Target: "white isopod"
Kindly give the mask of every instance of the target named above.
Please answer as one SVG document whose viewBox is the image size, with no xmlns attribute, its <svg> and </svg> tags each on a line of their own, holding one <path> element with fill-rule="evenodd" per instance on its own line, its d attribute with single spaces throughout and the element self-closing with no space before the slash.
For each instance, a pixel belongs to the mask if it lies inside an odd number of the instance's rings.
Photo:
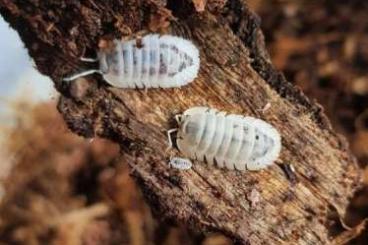
<svg viewBox="0 0 368 245">
<path fill-rule="evenodd" d="M 216 164 L 221 168 L 225 167 L 229 169 L 246 170 L 258 170 L 266 167 L 271 164 L 278 158 L 281 148 L 281 138 L 277 130 L 269 124 L 262 120 L 251 117 L 245 117 L 240 115 L 230 114 L 206 107 L 194 107 L 185 111 L 183 115 L 179 115 L 176 117 L 179 127 L 168 131 L 169 143 L 172 147 L 171 133 L 177 131 L 176 143 L 178 148 L 186 157 L 206 162 L 210 165 Z"/>
<path fill-rule="evenodd" d="M 191 169 L 192 165 L 192 163 L 189 159 L 176 157 L 172 157 L 174 158 L 171 158 L 169 163 L 170 165 L 171 166 L 177 169 L 184 170 L 186 170 Z"/>
<path fill-rule="evenodd" d="M 64 79 L 66 81 L 70 81 L 80 77 L 95 73 L 101 74 L 106 82 L 115 87 L 122 88 L 160 88 L 179 87 L 185 85 L 191 82 L 196 78 L 199 68 L 199 52 L 192 42 L 179 37 L 168 35 L 149 34 L 140 39 L 136 39 L 125 41 L 114 40 L 114 48 L 110 50 L 102 50 L 98 52 L 96 60 L 90 59 L 82 59 L 83 61 L 94 62 L 99 62 L 99 69 L 88 70 Z"/>
</svg>

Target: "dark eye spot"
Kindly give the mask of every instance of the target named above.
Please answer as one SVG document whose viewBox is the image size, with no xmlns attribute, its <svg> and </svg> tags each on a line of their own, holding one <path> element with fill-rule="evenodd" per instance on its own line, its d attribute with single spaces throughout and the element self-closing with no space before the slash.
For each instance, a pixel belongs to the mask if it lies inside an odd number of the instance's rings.
<svg viewBox="0 0 368 245">
<path fill-rule="evenodd" d="M 256 134 L 255 139 L 258 140 L 259 138 L 258 134 L 257 136 Z"/>
</svg>

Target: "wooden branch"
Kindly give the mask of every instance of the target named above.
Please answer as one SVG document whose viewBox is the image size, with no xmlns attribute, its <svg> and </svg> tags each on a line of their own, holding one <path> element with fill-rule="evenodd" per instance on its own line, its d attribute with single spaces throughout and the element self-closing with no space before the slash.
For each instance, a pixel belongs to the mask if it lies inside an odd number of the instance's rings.
<svg viewBox="0 0 368 245">
<path fill-rule="evenodd" d="M 101 136 L 118 142 L 121 146 L 123 156 L 132 169 L 132 174 L 140 185 L 153 211 L 162 218 L 185 224 L 189 227 L 203 232 L 220 231 L 241 244 L 325 244 L 331 242 L 328 211 L 335 211 L 342 217 L 348 204 L 348 200 L 359 182 L 357 166 L 343 139 L 333 131 L 320 106 L 308 100 L 301 92 L 286 81 L 282 75 L 273 68 L 264 45 L 258 17 L 251 13 L 241 0 L 230 0 L 223 9 L 207 8 L 221 12 L 216 14 L 206 11 L 200 14 L 196 13 L 193 5 L 186 1 L 169 1 L 165 8 L 165 0 L 127 1 L 72 1 L 0 0 L 0 13 L 19 33 L 40 71 L 53 78 L 56 87 L 61 94 L 59 109 L 71 130 L 86 137 Z M 173 127 L 173 115 L 182 112 L 190 107 L 204 105 L 234 113 L 258 117 L 274 125 L 281 132 L 283 145 L 279 164 L 285 167 L 293 165 L 296 172 L 282 170 L 277 164 L 260 172 L 241 172 L 218 169 L 196 162 L 192 170 L 186 171 L 171 170 L 167 163 L 169 156 L 165 151 L 167 145 L 166 130 Z M 201 64 L 200 75 L 191 85 L 178 89 L 124 90 L 110 87 L 97 76 L 89 76 L 87 81 L 82 79 L 70 84 L 61 82 L 61 78 L 86 68 L 77 58 L 83 55 L 93 55 L 100 39 L 105 36 L 118 37 L 146 29 L 165 29 L 168 20 L 174 20 L 166 31 L 192 39 L 200 50 Z M 271 107 L 265 114 L 260 111 L 267 103 L 271 103 Z M 220 1 L 208 1 L 209 6 Z"/>
</svg>

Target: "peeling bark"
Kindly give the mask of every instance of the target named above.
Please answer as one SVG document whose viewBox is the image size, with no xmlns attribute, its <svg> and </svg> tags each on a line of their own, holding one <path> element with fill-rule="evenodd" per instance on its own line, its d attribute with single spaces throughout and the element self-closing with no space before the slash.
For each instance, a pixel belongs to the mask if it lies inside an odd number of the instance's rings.
<svg viewBox="0 0 368 245">
<path fill-rule="evenodd" d="M 71 130 L 86 137 L 101 136 L 118 142 L 121 146 L 123 156 L 132 169 L 132 174 L 140 185 L 153 211 L 162 218 L 184 224 L 203 233 L 215 231 L 221 232 L 240 244 L 324 244 L 332 242 L 329 211 L 336 211 L 341 218 L 348 204 L 348 200 L 359 183 L 358 169 L 354 158 L 347 148 L 345 140 L 334 132 L 321 107 L 304 96 L 302 92 L 286 81 L 282 74 L 274 69 L 266 51 L 258 17 L 249 10 L 242 0 L 229 0 L 222 9 L 197 13 L 191 1 L 131 1 L 76 1 L 0 0 L 0 13 L 20 35 L 40 71 L 53 79 L 55 86 L 61 94 L 59 109 Z M 258 117 L 274 125 L 281 132 L 283 147 L 278 164 L 260 172 L 242 172 L 217 169 L 197 162 L 189 172 L 170 169 L 167 163 L 170 154 L 164 151 L 167 147 L 166 130 L 173 127 L 173 115 L 197 105 L 204 105 L 234 113 Z M 127 36 L 153 27 L 191 39 L 200 50 L 201 66 L 199 76 L 192 84 L 178 89 L 124 90 L 110 87 L 97 75 L 88 77 L 88 87 L 83 79 L 83 91 L 77 86 L 62 82 L 61 78 L 87 68 L 77 58 L 81 56 L 93 56 L 100 40 L 104 38 Z M 296 170 L 288 175 L 278 165 L 285 167 L 292 165 Z M 272 107 L 264 113 L 260 111 L 268 102 Z M 166 28 L 169 19 L 172 24 Z"/>
</svg>

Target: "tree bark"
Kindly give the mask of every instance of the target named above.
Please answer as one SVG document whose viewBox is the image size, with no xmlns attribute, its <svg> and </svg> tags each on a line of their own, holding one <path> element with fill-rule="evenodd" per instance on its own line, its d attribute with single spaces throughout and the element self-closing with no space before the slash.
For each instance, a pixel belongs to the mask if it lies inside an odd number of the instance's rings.
<svg viewBox="0 0 368 245">
<path fill-rule="evenodd" d="M 20 35 L 39 71 L 51 77 L 61 95 L 58 108 L 72 131 L 86 137 L 102 136 L 120 143 L 123 156 L 132 169 L 132 174 L 140 185 L 154 213 L 164 219 L 186 224 L 190 228 L 203 233 L 217 231 L 242 244 L 326 244 L 332 241 L 331 212 L 336 212 L 339 218 L 343 217 L 350 197 L 359 183 L 358 169 L 355 159 L 349 151 L 345 140 L 333 131 L 321 107 L 316 103 L 311 101 L 273 68 L 265 47 L 258 17 L 248 9 L 244 1 L 240 0 L 219 1 L 208 1 L 206 11 L 198 14 L 191 2 L 183 0 L 177 1 L 152 0 L 138 1 L 100 1 L 92 0 L 76 1 L 0 0 L 0 13 Z M 276 127 L 282 136 L 283 147 L 278 163 L 267 169 L 257 172 L 242 172 L 219 169 L 196 162 L 190 171 L 172 170 L 167 163 L 171 153 L 165 152 L 167 145 L 166 131 L 175 126 L 173 116 L 193 106 L 208 106 L 234 113 L 261 118 Z M 71 83 L 61 82 L 62 78 L 86 68 L 79 60 L 79 56 L 93 56 L 101 40 L 113 37 L 130 36 L 142 30 L 158 30 L 186 37 L 192 40 L 200 50 L 201 66 L 198 78 L 188 86 L 171 89 L 127 90 L 110 87 L 97 75 L 88 77 L 88 84 L 83 78 Z M 263 113 L 262 109 L 269 102 L 272 108 Z M 294 166 L 294 171 L 287 167 Z"/>
</svg>

